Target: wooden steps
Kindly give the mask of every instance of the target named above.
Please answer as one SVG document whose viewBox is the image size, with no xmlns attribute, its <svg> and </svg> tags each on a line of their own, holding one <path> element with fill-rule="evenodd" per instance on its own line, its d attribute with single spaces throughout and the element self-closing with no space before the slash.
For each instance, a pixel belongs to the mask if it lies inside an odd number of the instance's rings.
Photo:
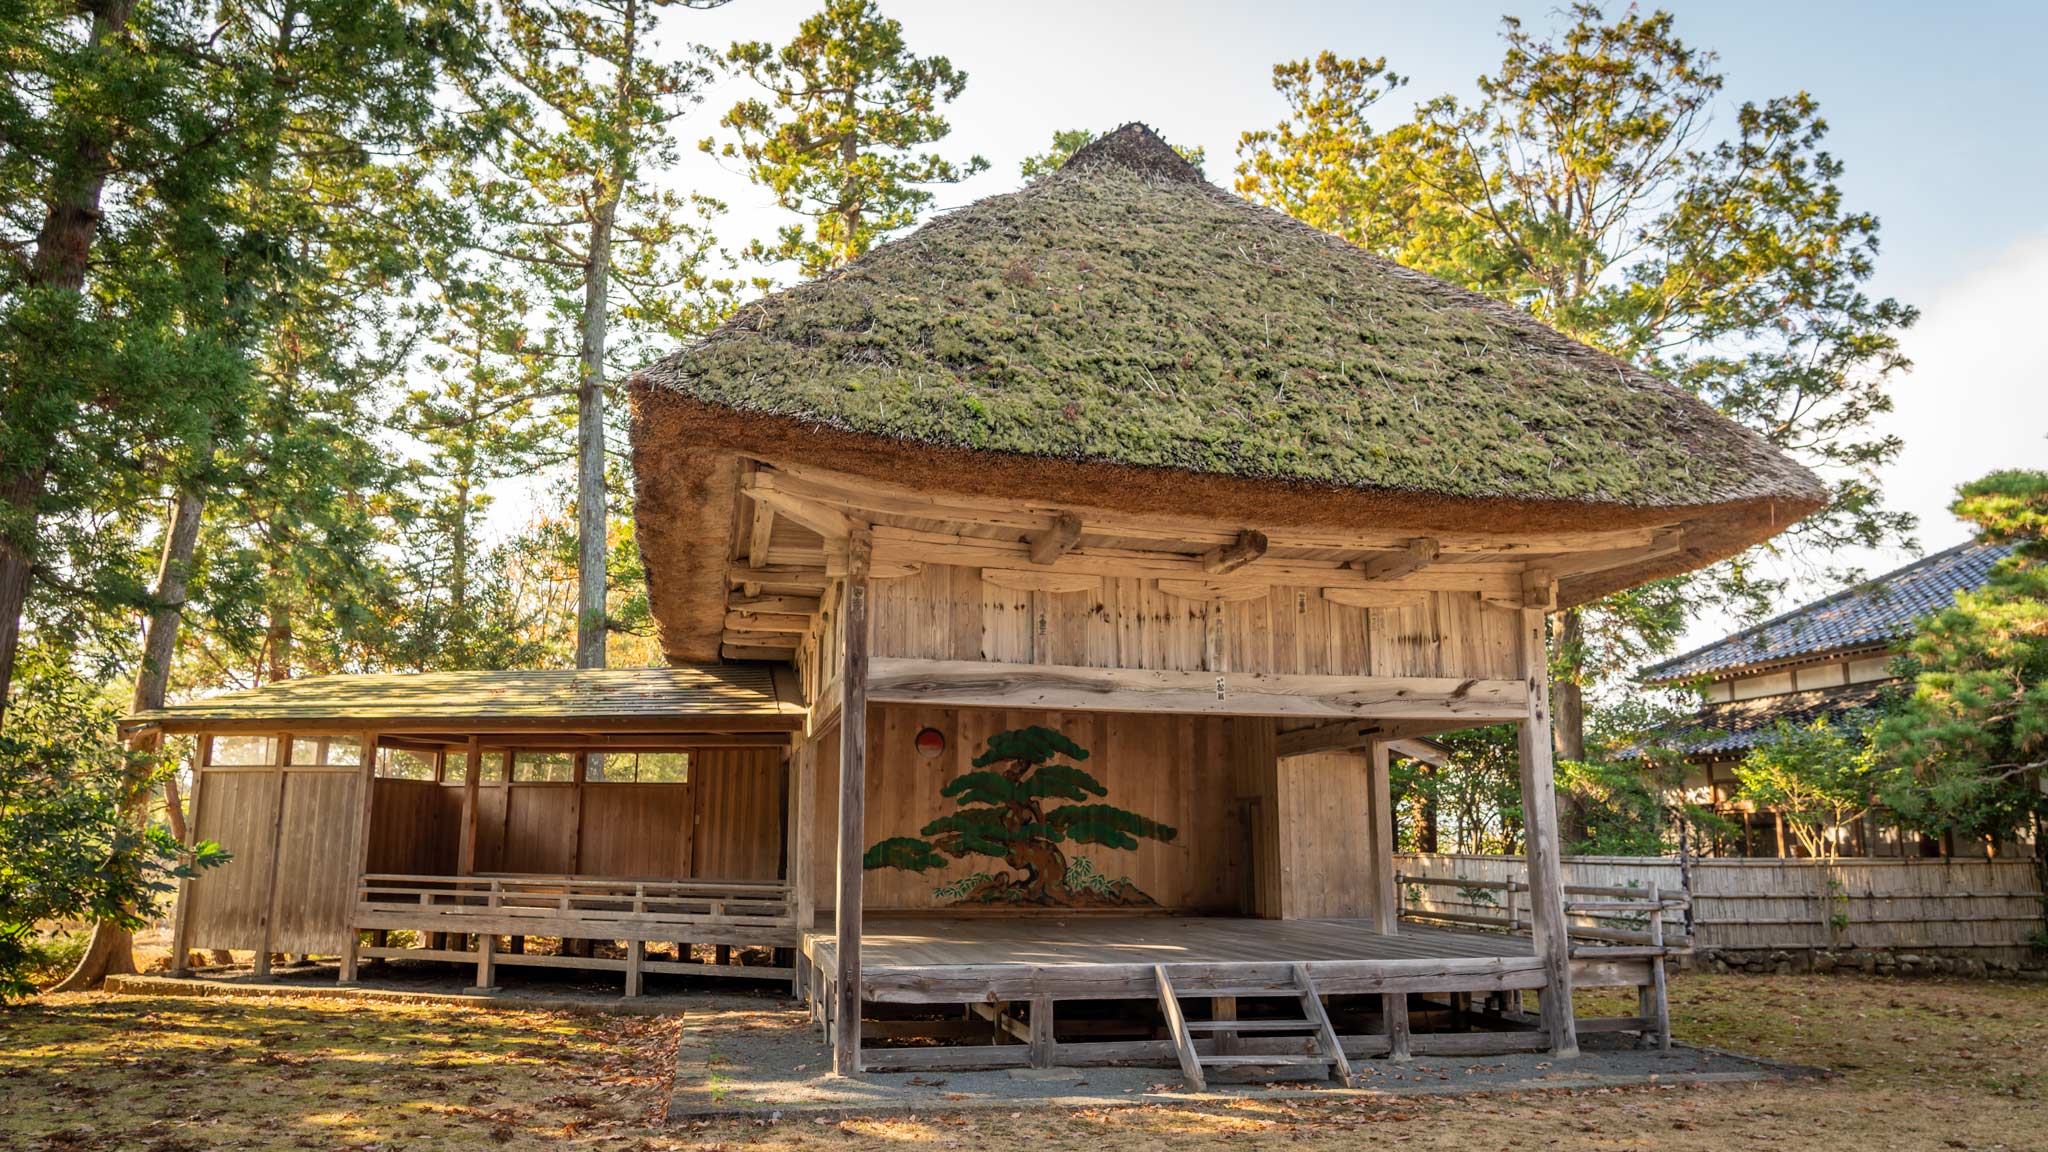
<svg viewBox="0 0 2048 1152">
<path fill-rule="evenodd" d="M 1159 965 L 1154 968 L 1160 1004 L 1187 1084 L 1196 1091 L 1206 1090 L 1205 1068 L 1259 1067 L 1319 1067 L 1327 1070 L 1331 1078 L 1348 1087 L 1354 1084 L 1351 1070 L 1305 964 L 1294 964 L 1291 983 L 1280 988 L 1267 981 L 1249 980 L 1242 986 L 1205 987 L 1199 991 L 1183 993 L 1174 987 L 1170 965 Z M 1248 1020 L 1187 1020 L 1181 1004 L 1182 995 L 1206 999 L 1237 996 L 1296 999 L 1302 1014 L 1297 1018 Z M 1294 1054 L 1246 1054 L 1199 1051 L 1192 1036 L 1196 1031 L 1215 1033 L 1261 1032 L 1308 1032 L 1316 1050 Z M 1207 969 L 1213 973 L 1219 966 L 1208 964 Z"/>
</svg>

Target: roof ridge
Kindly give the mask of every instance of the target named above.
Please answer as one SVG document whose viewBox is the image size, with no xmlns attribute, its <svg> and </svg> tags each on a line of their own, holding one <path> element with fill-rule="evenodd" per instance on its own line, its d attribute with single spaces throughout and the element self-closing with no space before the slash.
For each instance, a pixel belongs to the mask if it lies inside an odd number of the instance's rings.
<svg viewBox="0 0 2048 1152">
<path fill-rule="evenodd" d="M 1141 121 L 1130 121 L 1096 138 L 1075 151 L 1061 166 L 1060 171 L 1073 170 L 1079 172 L 1117 170 L 1129 171 L 1176 182 L 1202 184 L 1209 183 L 1199 169 L 1183 157 L 1153 129 Z"/>
<path fill-rule="evenodd" d="M 1919 569 L 1927 567 L 1961 553 L 1979 548 L 2009 550 L 2010 546 L 1972 538 L 1908 562 L 1890 571 L 1855 582 L 1823 597 L 1786 610 L 1777 615 L 1644 668 L 1637 675 L 1640 680 L 1654 680 L 1659 670 L 1681 665 L 1724 646 L 1734 646 L 1745 639 L 1802 616 L 1815 614 L 1833 604 L 1892 582 Z"/>
</svg>

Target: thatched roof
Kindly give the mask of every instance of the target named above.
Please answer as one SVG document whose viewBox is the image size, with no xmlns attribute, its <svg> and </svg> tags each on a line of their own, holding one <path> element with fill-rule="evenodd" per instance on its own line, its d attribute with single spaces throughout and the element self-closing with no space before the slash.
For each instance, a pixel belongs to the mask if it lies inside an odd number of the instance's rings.
<svg viewBox="0 0 2048 1152">
<path fill-rule="evenodd" d="M 1614 572 L 1629 583 L 1704 563 L 1764 538 L 1821 506 L 1825 490 L 1813 475 L 1682 389 L 1552 331 L 1515 308 L 1411 270 L 1212 186 L 1146 127 L 1133 123 L 1093 143 L 1028 187 L 950 212 L 823 278 L 753 301 L 705 339 L 637 373 L 631 384 L 639 527 L 656 608 L 724 595 L 722 565 L 738 490 L 737 456 L 796 461 L 943 491 L 1153 514 L 1159 510 L 1248 524 L 1491 532 L 1633 527 L 1687 521 L 1688 553 L 1660 568 Z"/>
<path fill-rule="evenodd" d="M 1079 151 L 1059 172 L 948 214 L 830 275 L 756 301 L 703 341 L 642 371 L 639 386 L 743 413 L 929 446 L 1269 480 L 1470 498 L 1687 506 L 1772 497 L 1803 506 L 1822 498 L 1818 481 L 1763 441 L 1679 388 L 1554 332 L 1515 308 L 1416 272 L 1215 188 L 1144 126 L 1131 124 Z"/>
</svg>

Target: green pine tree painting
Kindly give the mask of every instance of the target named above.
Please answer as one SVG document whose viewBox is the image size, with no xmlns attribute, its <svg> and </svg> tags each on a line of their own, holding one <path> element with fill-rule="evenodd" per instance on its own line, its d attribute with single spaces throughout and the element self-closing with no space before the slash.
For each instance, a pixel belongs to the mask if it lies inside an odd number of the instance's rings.
<svg viewBox="0 0 2048 1152">
<path fill-rule="evenodd" d="M 1035 726 L 1001 732 L 991 737 L 973 765 L 976 770 L 948 782 L 941 791 L 961 809 L 925 824 L 918 837 L 891 837 L 872 846 L 863 857 L 866 869 L 896 868 L 920 872 L 947 865 L 948 858 L 989 857 L 1002 861 L 1007 870 L 974 876 L 969 882 L 940 889 L 961 904 L 1001 904 L 1076 907 L 1152 905 L 1154 900 L 1126 879 L 1107 880 L 1084 858 L 1068 859 L 1064 845 L 1093 845 L 1116 850 L 1135 850 L 1141 838 L 1170 843 L 1178 833 L 1174 828 L 1129 811 L 1089 800 L 1106 796 L 1108 790 L 1090 774 L 1069 762 L 1086 760 L 1090 752 L 1056 730 Z M 1072 801 L 1049 809 L 1047 801 Z"/>
</svg>

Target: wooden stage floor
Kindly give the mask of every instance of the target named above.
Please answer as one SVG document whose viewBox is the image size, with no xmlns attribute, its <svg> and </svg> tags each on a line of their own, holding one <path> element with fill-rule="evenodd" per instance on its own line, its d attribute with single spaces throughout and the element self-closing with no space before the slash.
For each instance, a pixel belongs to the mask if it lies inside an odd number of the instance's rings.
<svg viewBox="0 0 2048 1152">
<path fill-rule="evenodd" d="M 966 965 L 1089 965 L 1357 961 L 1534 956 L 1528 938 L 1407 924 L 1394 934 L 1377 934 L 1367 919 L 1291 920 L 1215 917 L 1086 915 L 1069 917 L 1030 913 L 1011 916 L 868 916 L 862 934 L 862 962 L 867 968 L 908 968 Z M 820 966 L 831 967 L 836 943 L 828 920 L 806 937 L 806 950 Z"/>
<path fill-rule="evenodd" d="M 870 915 L 862 939 L 862 999 L 881 1002 L 952 1003 L 1025 998 L 1108 999 L 1157 997 L 1155 966 L 1165 966 L 1190 992 L 1242 984 L 1248 977 L 1292 987 L 1294 965 L 1306 965 L 1320 989 L 1334 994 L 1409 990 L 1540 988 L 1545 980 L 1528 938 L 1405 924 L 1397 934 L 1381 935 L 1364 919 L 1278 921 L 1247 918 L 1096 914 L 1068 916 L 1029 913 L 1009 916 Z M 829 983 L 836 969 L 836 944 L 828 922 L 804 936 L 802 948 L 815 983 Z"/>
</svg>

